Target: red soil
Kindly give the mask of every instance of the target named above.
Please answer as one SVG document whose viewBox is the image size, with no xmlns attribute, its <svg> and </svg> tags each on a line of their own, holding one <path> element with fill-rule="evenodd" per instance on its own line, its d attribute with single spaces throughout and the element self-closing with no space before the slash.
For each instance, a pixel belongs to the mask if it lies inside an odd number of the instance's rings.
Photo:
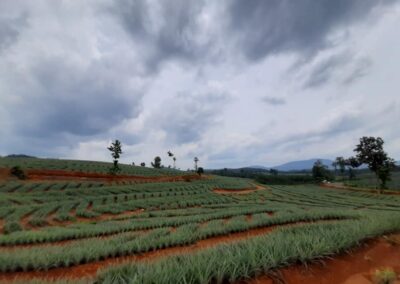
<svg viewBox="0 0 400 284">
<path fill-rule="evenodd" d="M 6 179 L 10 177 L 10 170 L 5 168 L 0 168 L 0 180 L 2 180 Z"/>
<path fill-rule="evenodd" d="M 279 227 L 295 226 L 307 224 L 315 222 L 297 222 L 297 223 L 275 226 L 264 227 L 250 230 L 243 232 L 233 233 L 228 235 L 212 237 L 207 239 L 201 240 L 191 245 L 182 247 L 174 247 L 163 249 L 153 251 L 137 255 L 133 255 L 120 257 L 110 258 L 85 264 L 74 266 L 67 268 L 55 268 L 48 271 L 13 272 L 11 273 L 0 273 L 0 281 L 11 281 L 15 279 L 21 280 L 26 279 L 59 279 L 63 278 L 74 279 L 79 279 L 89 277 L 93 278 L 99 270 L 106 268 L 112 265 L 117 265 L 130 262 L 139 261 L 149 261 L 156 260 L 163 257 L 180 254 L 192 253 L 224 243 L 230 243 L 269 233 Z M 325 221 L 318 221 L 321 222 L 332 222 L 327 220 Z"/>
<path fill-rule="evenodd" d="M 30 180 L 43 180 L 48 179 L 55 180 L 70 180 L 68 179 L 79 180 L 116 181 L 132 181 L 155 182 L 180 181 L 189 178 L 193 180 L 201 178 L 197 175 L 183 176 L 158 176 L 152 177 L 144 176 L 122 175 L 115 175 L 95 173 L 81 172 L 70 171 L 56 170 L 27 170 L 26 172 Z"/>
<path fill-rule="evenodd" d="M 342 254 L 332 259 L 325 260 L 324 263 L 315 263 L 305 266 L 297 265 L 282 269 L 274 273 L 273 277 L 264 276 L 258 277 L 249 281 L 243 281 L 238 283 L 257 284 L 272 284 L 276 283 L 295 284 L 299 283 L 316 284 L 368 284 L 373 283 L 373 273 L 378 269 L 385 267 L 392 267 L 396 273 L 400 276 L 400 242 L 396 245 L 392 242 L 388 242 L 384 237 L 379 239 L 367 242 L 363 246 L 353 250 L 349 253 Z M 398 239 L 400 240 L 400 235 L 395 235 Z M 395 282 L 400 284 L 400 281 Z"/>
</svg>

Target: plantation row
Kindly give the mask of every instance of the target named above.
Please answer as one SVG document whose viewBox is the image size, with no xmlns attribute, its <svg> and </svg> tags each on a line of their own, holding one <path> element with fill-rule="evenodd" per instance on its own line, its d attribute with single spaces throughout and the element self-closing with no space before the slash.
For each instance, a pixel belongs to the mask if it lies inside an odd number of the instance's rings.
<svg viewBox="0 0 400 284">
<path fill-rule="evenodd" d="M 101 260 L 106 258 L 130 255 L 168 247 L 188 245 L 200 240 L 215 236 L 238 232 L 261 227 L 305 221 L 332 220 L 359 217 L 353 213 L 348 214 L 331 211 L 321 212 L 315 211 L 313 212 L 304 212 L 295 214 L 285 213 L 277 214 L 273 216 L 266 214 L 254 214 L 251 220 L 247 220 L 246 215 L 240 215 L 233 218 L 227 222 L 223 219 L 216 219 L 203 225 L 198 222 L 189 223 L 182 225 L 176 227 L 172 232 L 170 227 L 165 228 L 154 229 L 149 232 L 118 235 L 112 238 L 82 241 L 60 246 L 52 246 L 36 248 L 21 248 L 19 249 L 0 251 L 0 271 L 4 272 L 20 270 L 37 270 L 48 269 L 58 267 L 66 267 L 83 263 Z"/>
<path fill-rule="evenodd" d="M 196 253 L 173 256 L 154 262 L 134 262 L 105 270 L 97 276 L 96 283 L 130 283 L 134 284 L 167 283 L 220 283 L 233 282 L 254 277 L 263 273 L 268 273 L 280 267 L 286 266 L 296 262 L 305 262 L 333 255 L 355 246 L 364 240 L 400 229 L 400 216 L 386 213 L 380 213 L 376 216 L 365 216 L 361 219 L 330 223 L 312 224 L 283 228 L 268 234 L 230 244 L 225 244 Z"/>
<path fill-rule="evenodd" d="M 310 206 L 326 207 L 331 208 L 346 208 L 379 210 L 394 211 L 400 211 L 400 197 L 379 195 L 361 192 L 346 191 L 324 190 L 315 186 L 297 186 L 293 187 L 277 186 L 273 186 L 273 196 L 271 200 L 280 201 L 284 199 L 286 203 L 292 203 Z M 281 198 L 279 199 L 273 199 L 275 198 Z"/>
</svg>

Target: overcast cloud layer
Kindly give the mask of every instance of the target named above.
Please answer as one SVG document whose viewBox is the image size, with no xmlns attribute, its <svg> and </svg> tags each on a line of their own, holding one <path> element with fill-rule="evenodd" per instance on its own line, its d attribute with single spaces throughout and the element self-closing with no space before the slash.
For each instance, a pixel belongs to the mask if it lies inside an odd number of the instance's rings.
<svg viewBox="0 0 400 284">
<path fill-rule="evenodd" d="M 123 142 L 123 162 L 148 162 L 159 154 L 165 165 L 172 164 L 166 153 L 169 149 L 176 155 L 178 168 L 192 167 L 193 156 L 199 157 L 200 164 L 208 168 L 235 167 L 258 164 L 270 166 L 292 160 L 315 158 L 332 158 L 339 155 L 350 155 L 360 136 L 383 136 L 387 152 L 396 159 L 400 159 L 400 82 L 398 78 L 400 66 L 400 1 L 372 0 L 288 0 L 210 1 L 193 0 L 153 1 L 110 0 L 94 1 L 25 1 L 3 0 L 0 5 L 0 155 L 22 153 L 46 157 L 109 160 L 106 146 L 116 137 Z"/>
</svg>

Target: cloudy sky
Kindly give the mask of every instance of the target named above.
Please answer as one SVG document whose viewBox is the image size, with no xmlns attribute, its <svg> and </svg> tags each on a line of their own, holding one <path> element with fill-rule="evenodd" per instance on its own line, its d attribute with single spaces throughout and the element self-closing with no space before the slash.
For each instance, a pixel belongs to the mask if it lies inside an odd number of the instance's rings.
<svg viewBox="0 0 400 284">
<path fill-rule="evenodd" d="M 383 136 L 387 153 L 400 160 L 400 1 L 378 0 L 231 0 L 222 1 L 204 0 L 139 1 L 131 0 L 46 1 L 0 0 L 0 155 L 22 153 L 40 156 L 80 159 L 110 160 L 106 147 L 115 137 L 123 141 L 123 162 L 149 163 L 157 154 L 161 156 L 165 165 L 171 164 L 166 153 L 169 149 L 177 156 L 177 165 L 184 169 L 191 167 L 194 155 L 200 158 L 200 164 L 208 168 L 260 165 L 270 166 L 293 160 L 313 158 L 332 158 L 339 155 L 350 155 L 360 136 Z"/>
</svg>

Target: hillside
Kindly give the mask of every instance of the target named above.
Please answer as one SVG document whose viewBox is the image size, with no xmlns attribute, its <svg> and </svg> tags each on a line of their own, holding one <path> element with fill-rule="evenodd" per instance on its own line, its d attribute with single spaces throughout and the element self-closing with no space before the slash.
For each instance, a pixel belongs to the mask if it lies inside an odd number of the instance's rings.
<svg viewBox="0 0 400 284">
<path fill-rule="evenodd" d="M 321 160 L 323 164 L 327 166 L 328 168 L 332 169 L 332 162 L 334 161 L 327 159 L 319 159 L 315 158 L 315 159 L 302 160 L 289 162 L 284 164 L 273 167 L 273 168 L 278 170 L 279 171 L 296 171 L 307 170 L 311 170 L 314 164 L 317 160 Z"/>
<path fill-rule="evenodd" d="M 107 174 L 112 166 L 112 163 L 105 162 L 77 160 L 55 159 L 30 158 L 18 157 L 4 157 L 0 159 L 0 168 L 10 168 L 14 166 L 19 166 L 25 170 L 35 170 L 58 171 L 68 171 L 88 173 Z M 120 164 L 121 170 L 119 174 L 124 175 L 147 176 L 170 176 L 190 174 L 190 173 L 168 168 L 157 169 L 146 167 L 136 166 L 125 164 Z"/>
</svg>

